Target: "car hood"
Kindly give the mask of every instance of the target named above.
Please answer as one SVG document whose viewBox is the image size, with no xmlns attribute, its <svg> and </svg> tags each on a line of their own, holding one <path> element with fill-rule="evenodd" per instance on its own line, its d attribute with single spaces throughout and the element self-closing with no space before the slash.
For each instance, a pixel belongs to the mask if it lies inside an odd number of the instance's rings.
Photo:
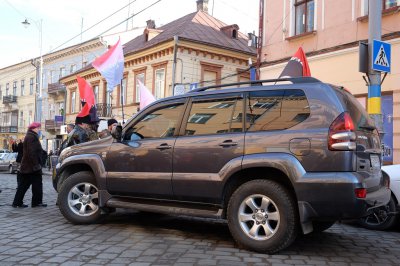
<svg viewBox="0 0 400 266">
<path fill-rule="evenodd" d="M 61 162 L 62 161 L 66 158 L 71 156 L 85 154 L 99 154 L 102 152 L 107 152 L 114 139 L 110 136 L 103 139 L 96 140 L 87 142 L 69 147 L 63 150 L 59 157 L 59 161 Z"/>
</svg>

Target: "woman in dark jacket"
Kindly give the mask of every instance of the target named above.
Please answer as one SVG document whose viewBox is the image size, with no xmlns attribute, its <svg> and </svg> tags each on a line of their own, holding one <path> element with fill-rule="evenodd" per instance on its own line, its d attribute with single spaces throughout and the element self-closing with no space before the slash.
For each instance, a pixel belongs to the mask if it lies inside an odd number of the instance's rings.
<svg viewBox="0 0 400 266">
<path fill-rule="evenodd" d="M 20 185 L 21 181 L 20 167 L 23 155 L 23 142 L 21 138 L 17 146 L 17 151 L 18 153 L 16 158 L 17 168 L 17 189 Z"/>
<path fill-rule="evenodd" d="M 12 206 L 16 208 L 19 207 L 29 207 L 23 203 L 23 199 L 27 190 L 29 189 L 30 185 L 32 185 L 32 198 L 31 207 L 46 207 L 47 205 L 42 202 L 43 195 L 42 172 L 42 158 L 43 150 L 39 140 L 39 135 L 41 124 L 37 122 L 33 122 L 29 127 L 23 143 L 23 154 L 20 169 L 20 183 L 18 186 Z"/>
<path fill-rule="evenodd" d="M 18 145 L 17 144 L 17 149 L 18 155 L 17 153 L 16 161 L 17 163 L 21 163 L 22 159 L 23 151 L 23 143 L 22 139 L 20 139 Z"/>
</svg>

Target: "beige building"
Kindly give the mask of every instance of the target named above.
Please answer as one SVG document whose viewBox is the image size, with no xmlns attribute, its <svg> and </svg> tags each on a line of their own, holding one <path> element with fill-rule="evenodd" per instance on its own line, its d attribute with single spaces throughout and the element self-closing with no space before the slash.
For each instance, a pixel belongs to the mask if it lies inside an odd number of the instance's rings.
<svg viewBox="0 0 400 266">
<path fill-rule="evenodd" d="M 37 89 L 36 84 L 36 68 L 30 60 L 1 69 L 0 70 L 0 124 L 0 148 L 10 149 L 13 141 L 23 138 L 26 132 L 28 125 L 34 120 Z"/>
<path fill-rule="evenodd" d="M 264 19 L 264 33 L 261 61 L 262 59 L 261 79 L 277 78 L 289 59 L 297 50 L 301 46 L 305 52 L 309 63 L 312 76 L 325 82 L 344 86 L 353 93 L 366 108 L 368 89 L 363 78 L 364 74 L 359 72 L 359 58 L 358 49 L 359 41 L 368 41 L 368 0 L 338 0 L 334 1 L 324 0 L 285 0 L 281 1 L 265 0 Z M 382 1 L 382 40 L 389 42 L 392 46 L 391 59 L 391 72 L 386 78 L 382 85 L 382 109 L 385 134 L 384 141 L 385 145 L 384 164 L 400 163 L 400 60 L 400 5 L 400 1 L 399 0 Z"/>
<path fill-rule="evenodd" d="M 96 99 L 99 117 L 113 117 L 122 121 L 122 111 L 126 120 L 136 113 L 139 106 L 140 97 L 137 80 L 141 80 L 157 99 L 162 98 L 187 91 L 193 87 L 249 80 L 248 62 L 250 57 L 255 62 L 256 50 L 248 45 L 247 35 L 240 33 L 238 25 L 227 25 L 207 13 L 206 8 L 200 2 L 198 11 L 185 16 L 158 28 L 155 27 L 155 22 L 150 19 L 147 23 L 147 27 L 141 35 L 123 45 L 125 64 L 122 86 L 117 86 L 110 96 L 106 91 L 106 82 L 100 74 L 90 66 L 60 80 L 67 87 L 67 122 L 73 122 L 80 110 L 81 106 L 76 76 L 79 75 L 91 83 Z"/>
<path fill-rule="evenodd" d="M 1 114 L 0 119 L 0 147 L 10 149 L 12 141 L 23 138 L 27 130 L 28 125 L 35 120 L 41 122 L 43 135 L 42 142 L 42 146 L 46 149 L 56 149 L 61 139 L 60 130 L 60 126 L 65 123 L 65 105 L 66 101 L 65 92 L 65 86 L 59 83 L 59 79 L 84 67 L 95 58 L 101 54 L 106 50 L 105 45 L 98 39 L 94 39 L 75 45 L 50 53 L 43 55 L 43 62 L 41 84 L 37 83 L 39 72 L 39 58 L 37 58 L 0 69 L 0 110 Z"/>
</svg>

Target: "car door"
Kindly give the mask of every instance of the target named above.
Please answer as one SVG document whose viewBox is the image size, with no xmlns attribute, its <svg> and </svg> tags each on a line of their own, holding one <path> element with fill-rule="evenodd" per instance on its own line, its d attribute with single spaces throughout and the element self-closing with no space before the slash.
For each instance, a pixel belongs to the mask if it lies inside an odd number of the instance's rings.
<svg viewBox="0 0 400 266">
<path fill-rule="evenodd" d="M 172 198 L 172 187 L 171 183 L 172 173 L 172 153 L 179 127 L 185 108 L 185 99 L 175 100 L 175 101 L 158 104 L 139 116 L 124 128 L 123 140 L 119 143 L 113 143 L 107 155 L 105 167 L 108 173 L 107 178 L 107 189 L 113 195 L 153 198 Z"/>
<path fill-rule="evenodd" d="M 244 149 L 243 116 L 244 109 L 243 102 L 243 95 L 240 93 L 229 93 L 229 94 L 193 97 L 184 118 L 179 136 L 176 141 L 174 150 L 173 161 L 173 189 L 175 198 L 179 200 L 190 201 L 199 201 L 211 203 L 218 200 L 224 185 L 224 170 L 228 164 L 232 167 L 240 167 Z"/>
</svg>

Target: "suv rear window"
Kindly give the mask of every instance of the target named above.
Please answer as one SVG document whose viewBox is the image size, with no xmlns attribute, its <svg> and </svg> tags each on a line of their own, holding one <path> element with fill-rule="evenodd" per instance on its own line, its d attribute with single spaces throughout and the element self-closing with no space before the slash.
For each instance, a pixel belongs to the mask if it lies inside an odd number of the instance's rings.
<svg viewBox="0 0 400 266">
<path fill-rule="evenodd" d="M 335 91 L 339 98 L 341 99 L 350 115 L 353 121 L 356 130 L 364 130 L 371 131 L 375 129 L 375 125 L 373 121 L 369 116 L 366 110 L 365 109 L 352 94 L 343 89 L 337 88 L 335 88 Z"/>
</svg>

